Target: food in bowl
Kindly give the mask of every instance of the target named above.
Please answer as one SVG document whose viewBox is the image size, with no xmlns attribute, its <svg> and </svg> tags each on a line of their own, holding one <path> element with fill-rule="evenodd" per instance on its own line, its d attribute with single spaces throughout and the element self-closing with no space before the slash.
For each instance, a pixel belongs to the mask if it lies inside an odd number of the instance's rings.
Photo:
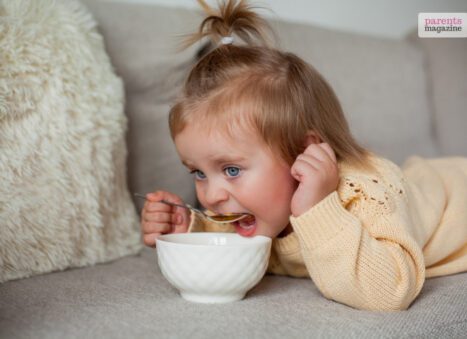
<svg viewBox="0 0 467 339">
<path fill-rule="evenodd" d="M 156 241 L 157 254 L 159 267 L 163 275 L 173 286 L 179 290 L 182 297 L 189 301 L 205 303 L 224 303 L 243 299 L 248 291 L 252 288 L 261 280 L 265 273 L 268 265 L 272 240 L 264 236 L 257 236 L 246 238 L 234 233 L 217 233 L 201 232 L 199 233 L 182 233 L 161 235 Z"/>
</svg>

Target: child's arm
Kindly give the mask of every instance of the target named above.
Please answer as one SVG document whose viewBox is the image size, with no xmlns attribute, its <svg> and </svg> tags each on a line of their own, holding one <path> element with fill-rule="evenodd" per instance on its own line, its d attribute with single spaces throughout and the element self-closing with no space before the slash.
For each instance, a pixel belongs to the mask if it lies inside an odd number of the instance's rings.
<svg viewBox="0 0 467 339">
<path fill-rule="evenodd" d="M 403 186 L 403 178 L 399 168 L 387 160 L 374 158 L 367 160 L 374 162 L 374 170 L 363 170 L 342 164 L 337 175 L 337 164 L 333 150 L 326 144 L 311 144 L 298 156 L 291 170 L 292 175 L 299 181 L 299 185 L 293 197 L 291 205 L 293 216 L 291 222 L 298 238 L 303 258 L 309 274 L 323 294 L 327 297 L 357 308 L 375 310 L 397 310 L 407 308 L 421 290 L 425 276 L 425 270 L 422 252 L 411 233 L 415 230 L 409 210 Z"/>
<path fill-rule="evenodd" d="M 413 227 L 403 189 L 394 184 L 387 187 L 381 179 L 365 177 L 342 178 L 338 191 L 341 197 L 335 191 L 308 211 L 296 218 L 290 217 L 293 227 L 299 239 L 305 264 L 315 284 L 326 297 L 360 309 L 379 310 L 397 310 L 406 309 L 416 297 L 422 288 L 425 277 L 425 269 L 422 250 L 411 235 Z"/>
</svg>

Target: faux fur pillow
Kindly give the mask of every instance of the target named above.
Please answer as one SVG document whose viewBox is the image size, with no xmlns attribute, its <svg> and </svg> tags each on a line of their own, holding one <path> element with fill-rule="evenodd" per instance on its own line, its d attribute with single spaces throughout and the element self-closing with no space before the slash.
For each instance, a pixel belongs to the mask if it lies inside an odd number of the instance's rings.
<svg viewBox="0 0 467 339">
<path fill-rule="evenodd" d="M 123 112 L 123 88 L 121 80 L 115 75 L 104 49 L 102 38 L 97 32 L 94 20 L 78 1 L 35 0 L 0 1 L 0 282 L 41 273 L 104 262 L 138 252 L 141 248 L 138 218 L 127 189 L 125 162 L 127 154 L 125 142 L 126 118 Z"/>
</svg>

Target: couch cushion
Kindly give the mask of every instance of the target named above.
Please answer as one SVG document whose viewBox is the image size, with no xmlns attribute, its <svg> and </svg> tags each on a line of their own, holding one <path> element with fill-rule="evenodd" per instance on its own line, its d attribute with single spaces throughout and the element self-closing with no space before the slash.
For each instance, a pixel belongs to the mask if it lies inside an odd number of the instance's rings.
<svg viewBox="0 0 467 339">
<path fill-rule="evenodd" d="M 77 1 L 63 1 L 45 0 L 38 2 L 19 0 L 0 2 L 0 227 L 0 282 L 75 266 L 82 266 L 110 260 L 139 251 L 141 246 L 138 218 L 128 192 L 126 178 L 126 152 L 125 135 L 127 120 L 123 111 L 123 83 L 114 73 L 94 21 L 86 9 Z"/>
<path fill-rule="evenodd" d="M 241 301 L 215 305 L 190 303 L 181 298 L 176 290 L 164 279 L 159 270 L 155 250 L 145 249 L 140 256 L 127 257 L 108 264 L 39 276 L 24 280 L 8 282 L 0 286 L 0 337 L 5 338 L 155 338 L 309 338 L 314 337 L 341 338 L 462 338 L 467 331 L 467 273 L 438 278 L 428 279 L 419 297 L 407 311 L 388 313 L 356 310 L 344 305 L 324 299 L 311 280 L 268 275 Z"/>
<path fill-rule="evenodd" d="M 435 116 L 434 115 L 436 136 L 439 141 L 442 152 L 447 155 L 458 155 L 467 156 L 467 43 L 467 39 L 439 38 L 418 38 L 418 35 L 413 34 L 410 39 L 425 52 L 426 61 L 425 65 L 427 69 L 430 98 L 433 104 Z"/>
<path fill-rule="evenodd" d="M 177 51 L 182 35 L 193 31 L 199 23 L 200 17 L 188 11 L 141 4 L 116 3 L 85 0 L 84 3 L 88 6 L 99 23 L 99 28 L 104 37 L 107 50 L 118 73 L 124 79 L 126 96 L 126 113 L 130 121 L 127 139 L 129 150 L 128 165 L 130 191 L 144 193 L 160 189 L 168 190 L 179 195 L 189 204 L 195 204 L 195 192 L 192 177 L 180 162 L 171 139 L 168 126 L 168 114 L 170 106 L 178 94 L 190 68 L 196 60 L 196 55 L 200 46 L 194 46 L 182 52 Z M 143 203 L 139 200 L 135 203 L 140 208 Z"/>
<path fill-rule="evenodd" d="M 429 104 L 426 84 L 428 80 L 424 71 L 422 51 L 406 41 L 394 40 L 328 30 L 306 25 L 275 21 L 273 26 L 280 40 L 280 48 L 292 51 L 317 68 L 330 83 L 340 100 L 352 130 L 358 140 L 369 149 L 400 163 L 410 155 L 432 156 L 440 153 L 434 139 L 433 130 L 432 109 Z"/>
</svg>

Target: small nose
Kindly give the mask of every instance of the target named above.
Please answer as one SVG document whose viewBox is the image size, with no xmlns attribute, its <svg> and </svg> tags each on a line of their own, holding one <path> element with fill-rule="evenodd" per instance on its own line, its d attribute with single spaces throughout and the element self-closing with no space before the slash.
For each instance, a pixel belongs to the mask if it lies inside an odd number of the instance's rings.
<svg viewBox="0 0 467 339">
<path fill-rule="evenodd" d="M 227 200 L 228 200 L 229 194 L 227 190 L 221 185 L 213 183 L 214 184 L 209 184 L 208 188 L 207 188 L 205 197 L 206 199 L 206 203 L 210 205 L 211 206 L 215 206 Z"/>
</svg>

